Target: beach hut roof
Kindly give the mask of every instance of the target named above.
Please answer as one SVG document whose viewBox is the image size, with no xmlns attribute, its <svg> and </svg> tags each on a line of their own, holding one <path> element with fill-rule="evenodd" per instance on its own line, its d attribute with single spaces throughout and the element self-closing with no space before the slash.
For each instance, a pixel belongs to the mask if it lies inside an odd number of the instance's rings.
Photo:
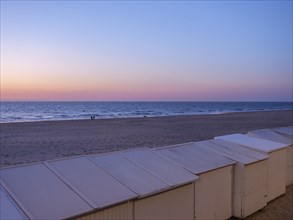
<svg viewBox="0 0 293 220">
<path fill-rule="evenodd" d="M 289 145 L 263 139 L 254 137 L 248 135 L 240 134 L 236 133 L 238 134 L 233 134 L 216 137 L 214 138 L 216 139 L 220 139 L 228 141 L 235 143 L 252 148 L 253 149 L 261 151 L 268 153 L 285 148 Z"/>
<path fill-rule="evenodd" d="M 283 127 L 273 128 L 272 130 L 277 132 L 283 134 L 290 136 L 293 136 L 293 126 L 289 126 L 287 127 Z"/>
<path fill-rule="evenodd" d="M 87 201 L 95 208 L 101 208 L 118 203 L 129 200 L 139 196 L 132 191 L 116 179 L 96 165 L 96 164 L 85 156 L 80 157 L 75 157 L 73 158 L 49 161 L 48 164 L 59 173 L 61 178 L 73 187 L 75 187 L 75 191 L 78 191 L 81 196 Z"/>
<path fill-rule="evenodd" d="M 29 165 L 1 169 L 1 185 L 7 190 L 11 196 L 30 219 L 61 219 L 71 217 L 91 211 L 92 207 L 85 201 L 72 189 L 66 184 L 51 170 L 43 163 L 37 163 Z"/>
<path fill-rule="evenodd" d="M 22 211 L 12 199 L 2 186 L 1 184 L 0 187 L 0 199 L 1 203 L 0 208 L 0 219 L 4 219 L 9 220 L 9 219 L 13 220 L 18 219 L 27 219 L 26 215 L 22 212 Z"/>
<path fill-rule="evenodd" d="M 147 148 L 123 151 L 120 153 L 137 164 L 150 172 L 155 176 L 161 179 L 165 182 L 171 187 L 173 187 L 195 181 L 199 177 L 189 172 L 183 168 L 169 161 L 161 156 L 155 152 Z"/>
<path fill-rule="evenodd" d="M 251 150 L 234 143 L 218 139 L 217 140 L 212 140 L 206 141 L 203 143 L 207 146 L 206 147 L 219 153 L 233 160 L 241 163 L 245 165 L 251 164 L 262 160 L 268 159 L 268 156 L 265 155 L 257 151 Z"/>
<path fill-rule="evenodd" d="M 277 142 L 286 144 L 291 145 L 293 144 L 293 136 L 291 137 L 287 135 L 280 133 L 274 131 L 269 129 L 260 129 L 262 130 L 257 130 L 248 132 L 248 135 L 257 137 L 270 140 L 272 141 L 276 141 Z"/>
<path fill-rule="evenodd" d="M 113 176 L 126 185 L 135 192 L 142 197 L 159 192 L 165 190 L 169 188 L 168 184 L 164 182 L 160 179 L 156 177 L 146 170 L 130 160 L 125 157 L 118 152 L 110 153 L 90 156 L 90 159 L 107 172 Z"/>
<path fill-rule="evenodd" d="M 223 167 L 234 164 L 235 162 L 210 150 L 203 148 L 205 147 L 200 147 L 199 141 L 195 143 L 190 143 L 155 149 L 156 152 L 165 157 L 195 174 L 199 174 L 203 173 Z"/>
</svg>

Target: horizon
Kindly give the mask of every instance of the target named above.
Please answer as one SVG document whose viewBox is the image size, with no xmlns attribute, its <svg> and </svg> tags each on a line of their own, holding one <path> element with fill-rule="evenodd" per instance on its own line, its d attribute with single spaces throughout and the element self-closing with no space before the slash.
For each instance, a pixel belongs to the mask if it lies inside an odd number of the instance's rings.
<svg viewBox="0 0 293 220">
<path fill-rule="evenodd" d="M 146 100 L 141 101 L 139 100 L 121 100 L 117 101 L 107 100 L 0 100 L 0 102 L 99 102 L 120 103 L 124 102 L 135 103 L 140 103 L 138 102 L 145 103 L 197 103 L 226 103 L 224 102 L 231 103 L 293 103 L 293 101 L 268 101 L 234 101 L 236 100 L 228 101 L 203 101 L 187 101 L 183 100 L 175 101 L 170 101 L 162 100 L 158 101 Z"/>
<path fill-rule="evenodd" d="M 200 1 L 190 2 L 143 2 L 47 1 L 1 1 L 1 101 L 12 101 L 109 102 L 293 102 L 293 76 L 292 69 L 293 63 L 292 46 L 292 1 L 222 2 L 204 2 Z"/>
</svg>

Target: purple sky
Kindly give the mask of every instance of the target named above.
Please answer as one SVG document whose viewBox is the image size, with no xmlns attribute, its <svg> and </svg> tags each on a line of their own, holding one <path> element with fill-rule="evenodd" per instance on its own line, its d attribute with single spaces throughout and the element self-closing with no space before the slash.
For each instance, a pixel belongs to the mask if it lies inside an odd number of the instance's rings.
<svg viewBox="0 0 293 220">
<path fill-rule="evenodd" d="M 66 1 L 1 1 L 1 100 L 98 100 L 117 101 L 121 100 L 154 101 L 292 101 L 292 1 L 222 1 L 134 2 Z"/>
</svg>

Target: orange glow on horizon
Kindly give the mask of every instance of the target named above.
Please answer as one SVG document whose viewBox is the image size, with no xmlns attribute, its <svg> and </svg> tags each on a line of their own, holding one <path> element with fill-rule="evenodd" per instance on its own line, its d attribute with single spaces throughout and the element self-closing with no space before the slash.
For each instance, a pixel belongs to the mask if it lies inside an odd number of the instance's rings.
<svg viewBox="0 0 293 220">
<path fill-rule="evenodd" d="M 64 87 L 60 84 L 54 86 L 36 85 L 35 86 L 23 85 L 15 87 L 8 87 L 8 85 L 1 86 L 1 100 L 4 101 L 80 101 L 84 100 L 87 101 L 165 101 L 224 101 L 223 96 L 227 100 L 238 100 L 245 100 L 245 97 L 253 96 L 255 94 L 265 97 L 266 91 L 271 90 L 271 92 L 276 94 L 276 91 L 281 90 L 278 88 L 273 89 L 269 88 L 255 87 L 248 89 L 247 84 L 240 87 L 235 85 L 234 86 L 210 84 L 194 85 L 177 85 L 174 83 L 155 83 L 147 85 L 145 84 L 130 84 L 126 82 L 114 83 L 110 83 L 104 84 L 89 87 L 64 84 Z"/>
</svg>

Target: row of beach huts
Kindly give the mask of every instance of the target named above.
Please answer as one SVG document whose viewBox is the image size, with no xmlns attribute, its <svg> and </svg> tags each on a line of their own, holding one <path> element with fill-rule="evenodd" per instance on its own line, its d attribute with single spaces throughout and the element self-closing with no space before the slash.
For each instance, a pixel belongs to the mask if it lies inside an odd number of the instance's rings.
<svg viewBox="0 0 293 220">
<path fill-rule="evenodd" d="M 1 219 L 63 219 L 72 218 L 82 220 L 100 219 L 141 220 L 162 220 L 171 219 L 178 220 L 207 219 L 228 219 L 232 217 L 244 218 L 265 207 L 267 203 L 284 194 L 288 185 L 292 184 L 293 166 L 293 126 L 252 131 L 246 134 L 231 134 L 217 137 L 212 140 L 193 142 L 153 149 L 143 148 L 93 155 L 73 157 L 5 168 L 1 168 L 0 191 L 0 205 Z"/>
</svg>

